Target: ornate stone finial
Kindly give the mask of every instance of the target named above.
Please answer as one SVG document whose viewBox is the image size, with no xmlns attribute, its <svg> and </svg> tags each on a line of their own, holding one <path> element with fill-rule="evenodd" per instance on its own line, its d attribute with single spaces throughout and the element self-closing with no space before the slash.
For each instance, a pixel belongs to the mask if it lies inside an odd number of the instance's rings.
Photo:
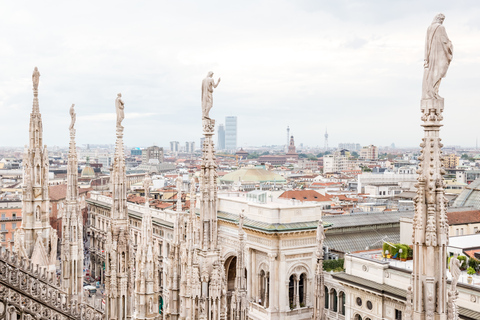
<svg viewBox="0 0 480 320">
<path fill-rule="evenodd" d="M 124 103 L 122 99 L 120 98 L 122 97 L 121 93 L 118 93 L 115 101 L 117 120 L 116 124 L 117 130 L 118 131 L 123 131 L 123 127 L 124 128 L 121 124 L 124 119 Z"/>
<path fill-rule="evenodd" d="M 76 114 L 74 108 L 75 105 L 73 103 L 71 107 L 70 106 L 70 111 L 69 111 L 71 119 L 71 122 L 69 128 L 71 137 L 72 136 L 74 136 L 75 132 L 74 127 L 76 119 Z"/>
<path fill-rule="evenodd" d="M 422 99 L 442 99 L 438 93 L 441 79 L 445 77 L 448 68 L 453 56 L 453 46 L 447 35 L 443 22 L 446 17 L 440 13 L 435 16 L 432 23 L 427 30 L 424 61 L 424 73 L 422 89 Z"/>
<path fill-rule="evenodd" d="M 145 178 L 143 181 L 143 187 L 145 192 L 145 196 L 146 206 L 148 206 L 149 196 L 150 190 L 149 188 L 153 185 L 152 180 L 148 174 L 149 173 L 145 174 Z"/>
<path fill-rule="evenodd" d="M 210 119 L 209 114 L 209 112 L 213 106 L 213 89 L 217 87 L 221 80 L 221 78 L 218 79 L 217 84 L 213 79 L 213 73 L 214 72 L 210 71 L 205 79 L 203 79 L 202 84 L 202 119 Z"/>
<path fill-rule="evenodd" d="M 35 67 L 33 72 L 32 77 L 33 87 L 34 91 L 36 91 L 38 90 L 39 80 L 40 74 L 37 67 Z"/>
<path fill-rule="evenodd" d="M 239 216 L 239 229 L 242 230 L 243 230 L 244 220 L 244 209 L 242 209 L 242 211 Z"/>
<path fill-rule="evenodd" d="M 323 223 L 324 222 L 320 219 L 318 222 L 316 238 L 317 242 L 317 249 L 316 256 L 317 254 L 317 259 L 323 259 L 323 245 L 325 237 Z"/>
</svg>

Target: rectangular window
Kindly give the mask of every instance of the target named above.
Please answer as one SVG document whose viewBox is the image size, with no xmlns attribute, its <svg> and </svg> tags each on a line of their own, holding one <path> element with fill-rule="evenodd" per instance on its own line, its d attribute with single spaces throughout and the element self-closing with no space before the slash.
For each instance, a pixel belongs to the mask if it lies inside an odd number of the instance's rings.
<svg viewBox="0 0 480 320">
<path fill-rule="evenodd" d="M 16 213 L 12 213 L 12 219 L 16 219 Z"/>
<path fill-rule="evenodd" d="M 6 241 L 6 234 L 2 234 L 1 241 L 4 242 Z"/>
<path fill-rule="evenodd" d="M 2 231 L 6 231 L 6 224 L 1 224 L 1 229 Z"/>
<path fill-rule="evenodd" d="M 395 309 L 395 320 L 402 320 L 402 311 L 397 309 Z"/>
<path fill-rule="evenodd" d="M 5 213 L 2 213 L 1 215 L 1 219 L 5 219 Z"/>
<path fill-rule="evenodd" d="M 474 233 L 478 233 L 478 227 L 474 227 L 473 231 Z"/>
<path fill-rule="evenodd" d="M 459 229 L 457 227 L 456 232 L 456 236 L 460 235 L 459 234 Z"/>
<path fill-rule="evenodd" d="M 12 229 L 15 230 L 16 228 L 16 223 L 12 223 Z"/>
<path fill-rule="evenodd" d="M 464 231 L 462 227 L 460 230 L 461 235 L 464 235 Z"/>
</svg>

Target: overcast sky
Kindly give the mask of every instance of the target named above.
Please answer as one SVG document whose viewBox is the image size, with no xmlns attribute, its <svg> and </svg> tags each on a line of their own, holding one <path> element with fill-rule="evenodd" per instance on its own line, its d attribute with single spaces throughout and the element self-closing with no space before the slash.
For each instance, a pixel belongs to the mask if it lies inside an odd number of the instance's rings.
<svg viewBox="0 0 480 320">
<path fill-rule="evenodd" d="M 115 143 L 115 96 L 121 91 L 125 105 L 125 143 L 129 146 L 168 145 L 169 141 L 195 141 L 198 145 L 201 134 L 200 83 L 210 69 L 223 80 L 214 93 L 214 106 L 209 115 L 221 124 L 229 114 L 238 116 L 238 146 L 285 144 L 286 126 L 290 126 L 296 142 L 314 146 L 323 146 L 325 129 L 328 128 L 330 146 L 337 146 L 339 142 L 353 142 L 362 144 L 389 145 L 393 142 L 400 147 L 418 146 L 423 134 L 420 125 L 420 104 L 425 32 L 437 12 L 447 15 L 444 24 L 454 47 L 454 59 L 440 88 L 440 95 L 445 98 L 444 126 L 441 135 L 446 145 L 474 146 L 479 131 L 480 71 L 480 1 L 332 1 L 306 0 L 284 1 L 45 1 L 0 1 L 0 146 L 20 146 L 28 143 L 28 123 L 33 99 L 31 76 L 34 67 L 38 66 L 40 73 L 39 97 L 44 126 L 44 140 L 47 145 L 67 146 L 68 142 L 69 106 L 75 102 L 77 115 L 77 144 L 96 143 Z"/>
</svg>

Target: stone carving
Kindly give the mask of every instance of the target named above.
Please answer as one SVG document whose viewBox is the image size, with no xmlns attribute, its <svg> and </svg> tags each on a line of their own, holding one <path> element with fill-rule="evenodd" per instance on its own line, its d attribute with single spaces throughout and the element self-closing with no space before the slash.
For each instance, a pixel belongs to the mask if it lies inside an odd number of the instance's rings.
<svg viewBox="0 0 480 320">
<path fill-rule="evenodd" d="M 438 93 L 441 79 L 445 77 L 448 68 L 453 57 L 453 46 L 447 35 L 443 22 L 446 17 L 442 14 L 437 14 L 432 23 L 427 30 L 426 41 L 425 45 L 424 72 L 422 92 L 422 99 L 441 99 Z"/>
<path fill-rule="evenodd" d="M 76 119 L 76 114 L 74 108 L 75 105 L 73 103 L 72 106 L 70 108 L 70 112 L 71 122 L 69 128 L 69 129 L 71 133 L 73 129 L 74 131 L 74 126 Z"/>
<path fill-rule="evenodd" d="M 38 90 L 39 80 L 40 74 L 37 67 L 35 67 L 32 76 L 33 87 L 36 92 Z"/>
<path fill-rule="evenodd" d="M 123 129 L 123 127 L 121 124 L 124 119 L 124 103 L 121 97 L 122 97 L 121 93 L 118 93 L 115 101 L 116 111 L 117 120 L 116 123 L 117 129 Z"/>
<path fill-rule="evenodd" d="M 218 79 L 217 83 L 214 82 L 213 75 L 214 74 L 211 70 L 210 72 L 208 72 L 207 76 L 202 82 L 202 94 L 201 98 L 202 104 L 202 119 L 210 119 L 209 114 L 209 112 L 213 106 L 213 89 L 217 87 L 221 80 L 221 78 Z"/>
<path fill-rule="evenodd" d="M 449 268 L 452 275 L 451 289 L 450 290 L 454 292 L 456 291 L 456 287 L 461 273 L 460 268 L 461 263 L 459 259 L 457 259 L 458 255 L 456 252 L 453 257 L 450 260 Z"/>
</svg>

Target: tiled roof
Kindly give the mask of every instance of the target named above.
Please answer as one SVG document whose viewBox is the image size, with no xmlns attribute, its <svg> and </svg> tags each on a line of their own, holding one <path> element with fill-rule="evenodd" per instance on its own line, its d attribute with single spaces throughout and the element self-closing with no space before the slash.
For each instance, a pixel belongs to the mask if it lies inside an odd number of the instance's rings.
<svg viewBox="0 0 480 320">
<path fill-rule="evenodd" d="M 472 210 L 470 211 L 455 211 L 447 212 L 448 221 L 449 225 L 465 224 L 476 223 L 480 223 L 480 210 Z"/>
<path fill-rule="evenodd" d="M 330 198 L 323 195 L 313 190 L 288 190 L 290 191 L 286 191 L 279 196 L 279 198 L 292 199 L 294 199 L 304 201 L 319 201 L 317 202 L 326 201 L 330 201 Z"/>
<path fill-rule="evenodd" d="M 49 186 L 49 196 L 51 201 L 56 201 L 61 200 L 66 198 L 67 188 L 67 184 L 63 184 L 59 185 Z M 94 190 L 91 188 L 79 188 L 79 194 L 87 193 L 89 191 Z"/>
</svg>

